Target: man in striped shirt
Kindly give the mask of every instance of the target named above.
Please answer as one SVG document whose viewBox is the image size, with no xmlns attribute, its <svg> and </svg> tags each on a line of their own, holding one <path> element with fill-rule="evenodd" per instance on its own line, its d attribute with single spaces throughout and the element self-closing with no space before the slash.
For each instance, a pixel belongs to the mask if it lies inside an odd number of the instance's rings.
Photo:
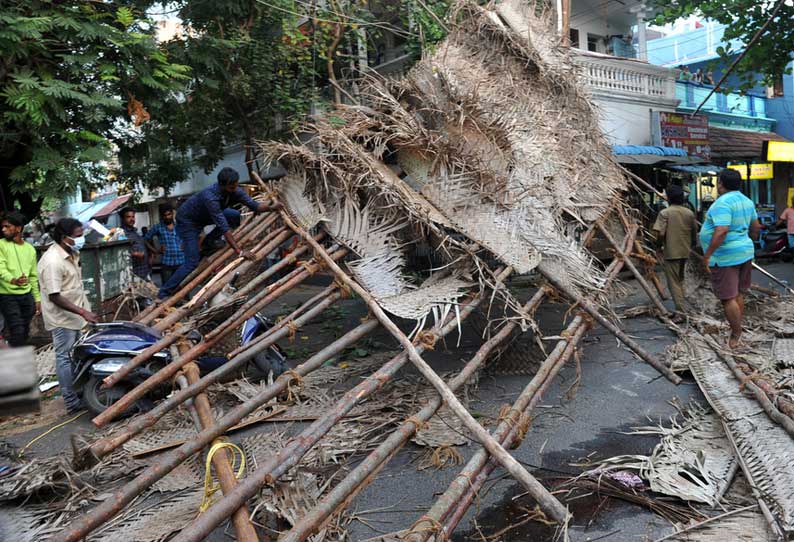
<svg viewBox="0 0 794 542">
<path fill-rule="evenodd" d="M 700 239 L 704 252 L 703 266 L 710 275 L 712 287 L 715 294 L 722 303 L 731 331 L 728 344 L 731 349 L 737 347 L 741 338 L 744 309 L 744 294 L 750 289 L 754 245 L 753 241 L 758 239 L 761 228 L 753 202 L 739 191 L 741 184 L 741 176 L 737 171 L 726 169 L 720 173 L 717 187 L 719 196 L 709 209 L 700 232 Z"/>
</svg>

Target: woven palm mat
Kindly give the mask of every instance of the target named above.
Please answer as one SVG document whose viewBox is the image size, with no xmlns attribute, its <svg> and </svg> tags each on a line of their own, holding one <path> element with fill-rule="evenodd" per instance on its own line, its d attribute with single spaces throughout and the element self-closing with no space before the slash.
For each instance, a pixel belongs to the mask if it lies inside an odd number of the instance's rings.
<svg viewBox="0 0 794 542">
<path fill-rule="evenodd" d="M 739 382 L 735 379 L 731 371 L 700 337 L 691 337 L 691 342 L 694 354 L 690 361 L 690 366 L 700 388 L 713 408 L 721 417 L 727 434 L 737 453 L 743 470 L 751 485 L 756 489 L 762 505 L 768 508 L 776 523 L 772 527 L 788 536 L 794 535 L 794 468 L 794 440 L 779 426 L 769 419 L 756 401 L 742 393 Z"/>
<path fill-rule="evenodd" d="M 90 542 L 117 542 L 121 540 L 126 540 L 138 542 L 161 542 L 166 540 L 174 533 L 186 527 L 196 516 L 203 497 L 203 488 L 199 486 L 180 491 L 161 494 L 150 494 L 124 510 L 121 515 L 107 523 L 92 534 L 86 540 Z"/>
<path fill-rule="evenodd" d="M 733 449 L 725 434 L 719 419 L 714 413 L 702 406 L 694 403 L 682 410 L 680 415 L 671 419 L 669 427 L 653 426 L 636 428 L 630 434 L 659 435 L 661 440 L 650 456 L 636 455 L 614 457 L 603 461 L 597 469 L 589 474 L 613 474 L 617 470 L 637 471 L 640 477 L 649 482 L 652 491 L 678 497 L 684 500 L 699 502 L 715 506 L 731 482 L 737 466 Z"/>
<path fill-rule="evenodd" d="M 688 524 L 676 524 L 673 531 L 679 533 L 667 539 L 676 542 L 772 542 L 777 540 L 758 506 L 757 502 L 753 496 L 751 488 L 742 474 L 738 473 L 728 492 L 723 499 L 719 507 L 715 507 L 713 514 L 709 514 L 710 518 L 703 521 L 693 521 Z"/>
</svg>

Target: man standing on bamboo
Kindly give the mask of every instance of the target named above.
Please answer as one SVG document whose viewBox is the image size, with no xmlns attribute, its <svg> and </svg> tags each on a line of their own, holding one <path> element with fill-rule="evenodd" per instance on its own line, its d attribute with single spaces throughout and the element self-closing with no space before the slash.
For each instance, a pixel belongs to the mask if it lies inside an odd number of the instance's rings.
<svg viewBox="0 0 794 542">
<path fill-rule="evenodd" d="M 158 295 L 159 300 L 169 296 L 192 271 L 198 267 L 200 256 L 199 240 L 205 226 L 214 225 L 213 229 L 204 239 L 204 243 L 211 246 L 222 237 L 235 253 L 247 259 L 252 259 L 253 255 L 239 246 L 232 230 L 240 225 L 241 213 L 231 207 L 236 204 L 243 204 L 256 213 L 282 208 L 280 204 L 270 205 L 256 202 L 239 187 L 239 173 L 230 167 L 225 167 L 218 174 L 217 183 L 195 194 L 179 207 L 176 222 L 176 232 L 181 241 L 185 261 L 161 288 Z"/>
<path fill-rule="evenodd" d="M 753 202 L 739 191 L 741 184 L 741 176 L 736 170 L 725 169 L 720 173 L 717 188 L 719 196 L 709 209 L 700 232 L 700 239 L 704 252 L 703 268 L 710 274 L 713 291 L 722 304 L 731 330 L 728 344 L 730 348 L 736 348 L 740 343 L 744 310 L 744 295 L 750 288 L 754 246 L 753 241 L 758 239 L 761 228 Z"/>
<path fill-rule="evenodd" d="M 666 190 L 667 199 L 670 205 L 659 213 L 653 227 L 658 245 L 662 251 L 663 265 L 668 284 L 677 312 L 673 319 L 676 323 L 682 321 L 686 309 L 684 297 L 684 272 L 691 248 L 696 244 L 696 220 L 694 212 L 684 205 L 685 199 L 683 189 L 676 185 L 669 185 Z"/>
<path fill-rule="evenodd" d="M 0 241 L 0 308 L 8 330 L 8 342 L 11 347 L 18 347 L 27 344 L 32 318 L 40 309 L 40 298 L 38 282 L 36 252 L 34 247 L 23 240 L 22 236 L 25 220 L 20 213 L 12 211 L 7 214 L 2 222 L 2 233 L 3 237 Z"/>
</svg>

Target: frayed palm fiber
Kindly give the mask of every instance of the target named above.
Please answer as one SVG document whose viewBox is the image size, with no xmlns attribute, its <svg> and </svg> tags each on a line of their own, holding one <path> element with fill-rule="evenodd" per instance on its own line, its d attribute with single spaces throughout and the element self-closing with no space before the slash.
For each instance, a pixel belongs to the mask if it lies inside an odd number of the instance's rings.
<svg viewBox="0 0 794 542">
<path fill-rule="evenodd" d="M 682 411 L 681 416 L 670 419 L 670 427 L 656 426 L 636 428 L 631 434 L 659 435 L 661 440 L 650 456 L 635 455 L 613 457 L 602 462 L 595 472 L 604 472 L 619 469 L 637 470 L 640 477 L 648 481 L 653 491 L 678 497 L 684 500 L 699 502 L 715 506 L 732 481 L 737 462 L 732 447 L 725 434 L 718 417 L 698 404 L 693 404 Z"/>
<path fill-rule="evenodd" d="M 467 248 L 472 241 L 521 274 L 540 266 L 576 291 L 598 294 L 605 278 L 588 253 L 579 246 L 574 234 L 601 217 L 627 184 L 599 130 L 597 116 L 577 78 L 575 64 L 551 34 L 547 14 L 539 14 L 512 0 L 500 4 L 496 11 L 486 11 L 472 3 L 460 2 L 456 8 L 456 24 L 447 39 L 400 80 L 367 79 L 360 84 L 359 104 L 337 106 L 305 127 L 315 137 L 303 146 L 271 142 L 260 144 L 265 157 L 283 162 L 289 172 L 281 192 L 289 213 L 306 228 L 318 222 L 339 242 L 351 249 L 360 259 L 350 263 L 351 272 L 391 314 L 420 320 L 434 310 L 448 310 L 457 297 L 451 281 L 447 290 L 417 288 L 405 276 L 404 252 L 416 238 L 415 225 L 442 241 L 446 261 L 469 268 L 473 262 Z"/>
</svg>

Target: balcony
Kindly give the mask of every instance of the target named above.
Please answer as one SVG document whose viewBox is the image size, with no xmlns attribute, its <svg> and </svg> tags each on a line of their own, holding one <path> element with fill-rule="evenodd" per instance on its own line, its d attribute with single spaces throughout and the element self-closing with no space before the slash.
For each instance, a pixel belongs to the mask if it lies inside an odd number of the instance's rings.
<svg viewBox="0 0 794 542">
<path fill-rule="evenodd" d="M 774 126 L 775 120 L 767 116 L 767 98 L 756 94 L 741 94 L 736 91 L 728 94 L 718 93 L 712 94 L 701 108 L 701 112 L 709 114 L 710 121 L 721 124 L 734 125 L 741 127 L 754 128 L 770 132 Z M 675 85 L 676 89 L 676 96 L 680 101 L 678 109 L 684 111 L 690 110 L 694 111 L 706 98 L 713 88 L 711 85 L 701 84 L 688 81 L 677 81 Z"/>
<path fill-rule="evenodd" d="M 675 108 L 679 99 L 676 94 L 676 71 L 653 65 L 646 62 L 583 51 L 573 50 L 575 64 L 580 67 L 583 80 L 595 98 L 610 101 L 619 101 L 631 103 L 641 103 L 657 107 Z"/>
</svg>

